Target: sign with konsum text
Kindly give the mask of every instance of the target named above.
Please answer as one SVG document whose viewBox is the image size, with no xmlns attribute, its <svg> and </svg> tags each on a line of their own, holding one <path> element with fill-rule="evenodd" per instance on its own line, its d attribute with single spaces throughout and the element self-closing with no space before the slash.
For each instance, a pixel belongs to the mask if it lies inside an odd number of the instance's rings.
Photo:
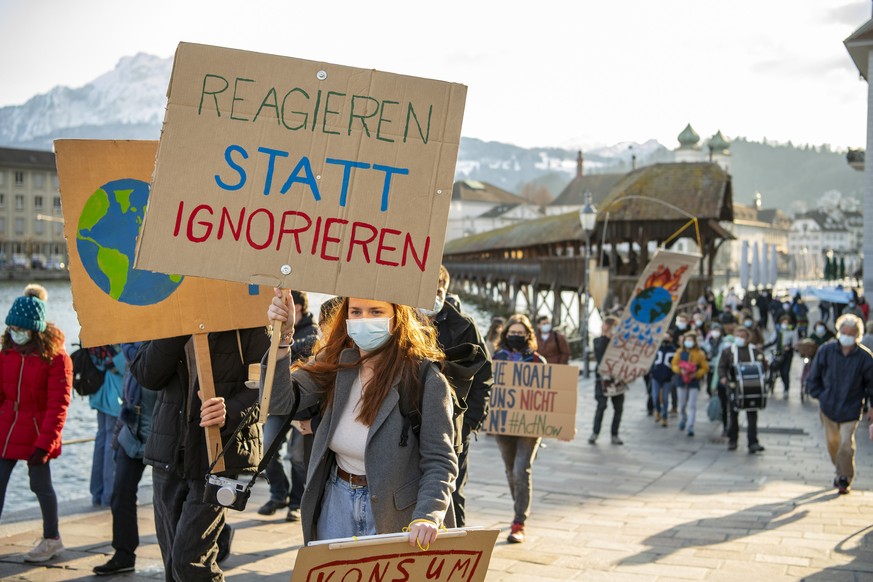
<svg viewBox="0 0 873 582">
<path fill-rule="evenodd" d="M 510 436 L 545 437 L 572 440 L 575 436 L 575 421 L 579 372 L 578 367 L 556 364 L 529 363 L 495 360 L 493 364 L 493 381 L 490 403 L 490 411 L 485 424 L 487 433 Z"/>
<path fill-rule="evenodd" d="M 137 268 L 396 302 L 429 308 L 433 305 L 457 158 L 466 91 L 463 85 L 372 70 L 181 42 L 176 53 L 150 202 L 136 257 Z"/>
</svg>

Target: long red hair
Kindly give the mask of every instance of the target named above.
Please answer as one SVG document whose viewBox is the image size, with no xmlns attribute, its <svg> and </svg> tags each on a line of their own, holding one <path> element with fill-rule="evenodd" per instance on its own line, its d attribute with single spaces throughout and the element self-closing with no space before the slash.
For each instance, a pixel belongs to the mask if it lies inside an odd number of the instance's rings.
<svg viewBox="0 0 873 582">
<path fill-rule="evenodd" d="M 295 367 L 306 371 L 325 391 L 324 408 L 332 405 L 337 372 L 342 369 L 355 368 L 370 360 L 374 361 L 374 375 L 365 388 L 357 420 L 368 426 L 372 424 L 383 401 L 389 392 L 394 381 L 399 378 L 401 394 L 408 393 L 418 386 L 420 365 L 425 358 L 442 362 L 444 355 L 438 345 L 434 325 L 420 317 L 415 309 L 406 305 L 394 304 L 394 328 L 390 339 L 384 345 L 352 363 L 340 364 L 340 356 L 344 349 L 356 347 L 353 340 L 348 336 L 346 322 L 348 318 L 349 298 L 343 298 L 342 302 L 333 312 L 327 325 L 328 333 L 315 347 L 315 357 L 306 362 L 298 362 Z"/>
</svg>

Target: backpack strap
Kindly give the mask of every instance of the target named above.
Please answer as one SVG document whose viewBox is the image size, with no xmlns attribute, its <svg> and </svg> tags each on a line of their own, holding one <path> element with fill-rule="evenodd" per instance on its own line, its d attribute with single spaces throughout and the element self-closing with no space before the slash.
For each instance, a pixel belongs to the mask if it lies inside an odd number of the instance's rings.
<svg viewBox="0 0 873 582">
<path fill-rule="evenodd" d="M 403 422 L 399 444 L 400 447 L 407 447 L 409 432 L 411 429 L 417 436 L 420 432 L 422 421 L 422 415 L 419 408 L 423 395 L 424 387 L 427 379 L 428 369 L 433 362 L 431 359 L 424 359 L 421 366 L 419 381 L 418 385 L 414 390 L 414 402 L 410 402 L 401 395 L 399 406 L 403 418 Z"/>
</svg>

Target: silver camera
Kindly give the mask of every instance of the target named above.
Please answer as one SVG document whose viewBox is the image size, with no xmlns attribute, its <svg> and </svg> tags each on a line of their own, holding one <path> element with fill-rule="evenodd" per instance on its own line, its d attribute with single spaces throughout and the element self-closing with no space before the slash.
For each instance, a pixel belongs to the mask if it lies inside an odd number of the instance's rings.
<svg viewBox="0 0 873 582">
<path fill-rule="evenodd" d="M 203 501 L 211 504 L 225 507 L 239 511 L 243 511 L 250 496 L 250 489 L 245 482 L 240 481 L 224 477 L 208 474 L 206 481 L 206 485 L 204 490 Z"/>
</svg>

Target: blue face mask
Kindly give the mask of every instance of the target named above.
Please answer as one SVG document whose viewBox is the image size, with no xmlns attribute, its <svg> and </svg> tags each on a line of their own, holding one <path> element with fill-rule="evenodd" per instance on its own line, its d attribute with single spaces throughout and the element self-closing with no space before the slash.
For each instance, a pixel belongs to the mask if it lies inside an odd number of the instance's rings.
<svg viewBox="0 0 873 582">
<path fill-rule="evenodd" d="M 438 295 L 436 298 L 433 310 L 421 309 L 420 310 L 421 313 L 428 317 L 433 317 L 439 313 L 442 309 L 444 305 L 444 298 Z"/>
<path fill-rule="evenodd" d="M 15 344 L 19 345 L 23 345 L 28 343 L 32 338 L 32 332 L 29 330 L 16 330 L 10 329 L 9 332 L 12 340 Z"/>
<path fill-rule="evenodd" d="M 391 318 L 362 318 L 360 319 L 347 319 L 347 333 L 359 348 L 364 351 L 369 352 L 377 349 L 385 344 L 391 336 L 390 326 Z"/>
</svg>

